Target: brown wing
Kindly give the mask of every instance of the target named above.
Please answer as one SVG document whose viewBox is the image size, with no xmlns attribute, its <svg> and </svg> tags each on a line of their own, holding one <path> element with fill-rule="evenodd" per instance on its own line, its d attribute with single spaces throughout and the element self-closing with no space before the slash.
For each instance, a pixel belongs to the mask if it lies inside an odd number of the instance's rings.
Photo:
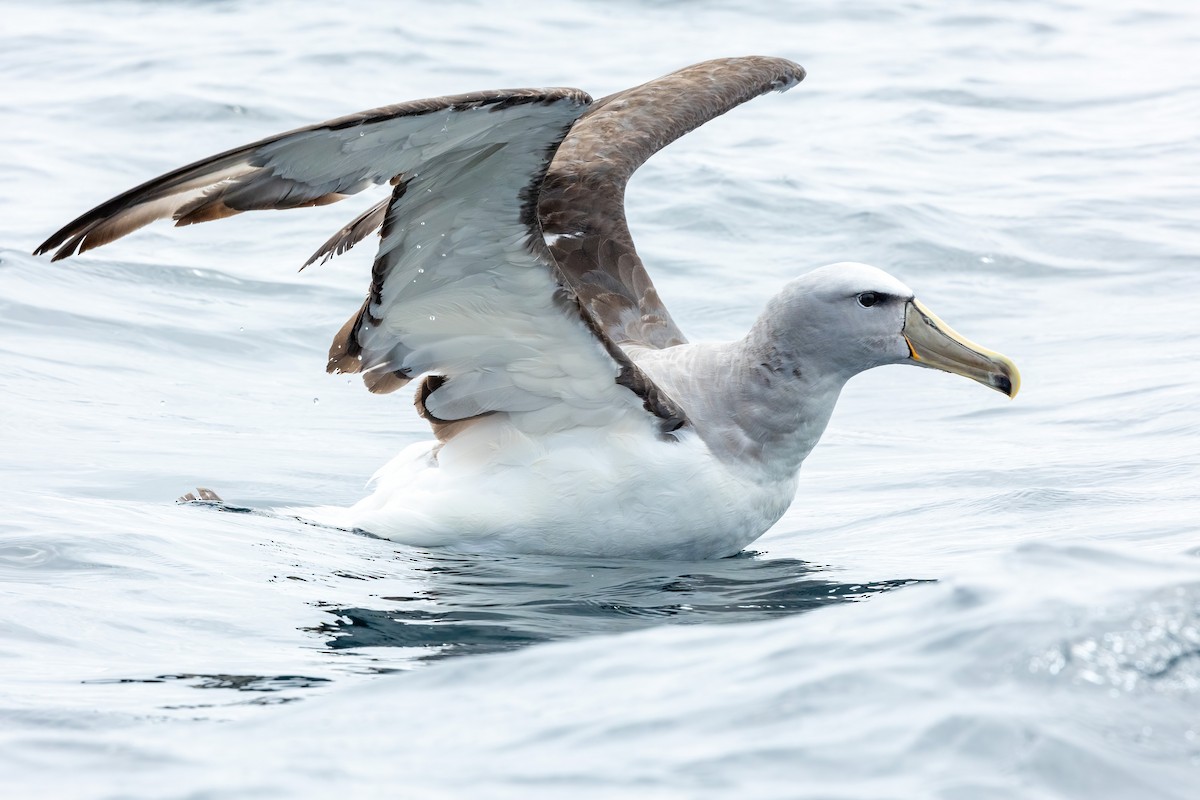
<svg viewBox="0 0 1200 800">
<path fill-rule="evenodd" d="M 624 192 L 629 178 L 651 155 L 702 124 L 763 93 L 791 88 L 805 77 L 805 69 L 786 59 L 753 56 L 706 61 L 601 99 L 579 119 L 557 151 L 543 186 L 538 209 L 544 234 L 563 275 L 599 328 L 617 343 L 666 348 L 686 341 L 659 297 L 635 249 L 624 213 Z"/>
</svg>

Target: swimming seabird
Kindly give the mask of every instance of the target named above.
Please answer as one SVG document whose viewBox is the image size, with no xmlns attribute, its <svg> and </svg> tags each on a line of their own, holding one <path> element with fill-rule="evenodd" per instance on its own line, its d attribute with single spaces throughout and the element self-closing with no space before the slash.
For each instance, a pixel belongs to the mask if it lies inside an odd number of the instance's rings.
<svg viewBox="0 0 1200 800">
<path fill-rule="evenodd" d="M 106 244 L 160 218 L 186 225 L 259 209 L 286 209 L 330 203 L 383 184 L 391 193 L 324 243 L 309 263 L 343 252 L 378 229 L 380 240 L 367 297 L 336 336 L 329 353 L 328 372 L 360 374 L 370 391 L 387 394 L 415 381 L 415 408 L 432 426 L 435 439 L 408 447 L 377 473 L 372 494 L 350 508 L 295 510 L 304 517 L 416 545 L 595 556 L 706 558 L 736 554 L 779 519 L 794 499 L 799 468 L 825 428 L 840 392 L 849 377 L 877 365 L 907 363 L 958 373 L 1014 397 L 1020 376 L 1010 359 L 965 340 L 928 310 L 901 281 L 872 266 L 845 262 L 817 269 L 786 284 L 740 341 L 714 344 L 689 343 L 664 307 L 635 249 L 622 208 L 627 180 L 647 158 L 685 133 L 761 93 L 791 88 L 806 75 L 799 65 L 780 58 L 750 57 L 707 61 L 597 101 L 572 88 L 487 91 L 394 104 L 278 135 L 187 165 L 115 197 L 63 227 L 36 250 L 59 259 Z"/>
</svg>

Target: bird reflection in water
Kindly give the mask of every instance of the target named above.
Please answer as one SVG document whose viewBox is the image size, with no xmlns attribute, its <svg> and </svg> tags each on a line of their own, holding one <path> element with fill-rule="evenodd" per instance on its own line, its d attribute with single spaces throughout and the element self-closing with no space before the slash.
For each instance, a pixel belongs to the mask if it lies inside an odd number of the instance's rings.
<svg viewBox="0 0 1200 800">
<path fill-rule="evenodd" d="M 751 553 L 716 561 L 688 562 L 654 562 L 627 560 L 580 560 L 550 557 L 459 556 L 443 553 L 422 553 L 428 562 L 410 567 L 426 579 L 422 588 L 404 596 L 381 597 L 377 608 L 322 605 L 334 618 L 309 630 L 328 636 L 327 647 L 336 650 L 383 647 L 410 648 L 413 662 L 426 662 L 456 656 L 510 651 L 537 643 L 638 630 L 662 624 L 689 624 L 751 622 L 798 614 L 828 605 L 864 600 L 876 594 L 923 581 L 913 578 L 856 583 L 831 580 L 828 568 L 792 558 L 767 558 Z"/>
</svg>

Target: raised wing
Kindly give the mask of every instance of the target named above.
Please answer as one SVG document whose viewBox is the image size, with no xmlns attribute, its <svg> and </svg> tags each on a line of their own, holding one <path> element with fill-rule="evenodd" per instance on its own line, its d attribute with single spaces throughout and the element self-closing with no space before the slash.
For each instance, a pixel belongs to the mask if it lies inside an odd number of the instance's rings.
<svg viewBox="0 0 1200 800">
<path fill-rule="evenodd" d="M 35 250 L 40 255 L 56 248 L 54 261 L 106 244 L 158 219 L 171 218 L 179 226 L 218 219 L 254 209 L 286 209 L 331 203 L 401 175 L 402 165 L 420 163 L 466 147 L 501 118 L 487 115 L 477 118 L 459 112 L 502 112 L 514 107 L 519 111 L 502 116 L 531 117 L 550 127 L 551 119 L 538 117 L 537 109 L 561 104 L 567 128 L 591 100 L 586 94 L 574 89 L 487 91 L 414 101 L 366 111 L 284 133 L 198 161 L 147 182 L 100 205 L 64 226 Z M 445 118 L 447 130 L 439 130 L 435 122 Z M 544 148 L 554 144 L 553 136 L 545 138 Z"/>
<path fill-rule="evenodd" d="M 391 391 L 419 376 L 427 376 L 417 395 L 418 407 L 444 439 L 465 422 L 494 412 L 522 415 L 527 429 L 546 430 L 607 423 L 640 403 L 662 418 L 664 429 L 677 428 L 684 418 L 585 317 L 570 291 L 565 291 L 543 241 L 536 216 L 537 193 L 555 148 L 591 99 L 575 89 L 488 92 L 412 102 L 369 111 L 270 138 L 179 169 L 114 198 L 67 225 L 37 249 L 40 254 L 56 247 L 55 259 L 105 244 L 158 218 L 172 217 L 178 225 L 210 220 L 253 209 L 288 208 L 332 202 L 376 184 L 392 183 L 391 197 L 382 213 L 381 241 L 366 302 L 336 336 L 327 366 L 331 372 L 361 372 L 371 391 Z M 349 241 L 370 231 L 376 207 L 339 234 Z"/>
<path fill-rule="evenodd" d="M 656 152 L 700 125 L 765 92 L 787 90 L 805 78 L 804 68 L 786 59 L 750 56 L 702 62 L 636 87 L 600 99 L 582 116 L 559 147 L 546 178 L 539 203 L 539 215 L 545 237 L 565 283 L 573 289 L 594 325 L 616 343 L 665 348 L 687 341 L 661 301 L 635 249 L 624 212 L 624 190 L 632 174 Z M 332 237 L 307 262 L 324 261 L 349 249 L 381 224 L 386 204 L 380 203 L 363 214 Z"/>
<path fill-rule="evenodd" d="M 600 329 L 617 343 L 663 348 L 687 341 L 662 303 L 634 247 L 624 212 L 624 192 L 630 176 L 653 154 L 696 127 L 769 90 L 783 91 L 803 80 L 806 71 L 797 64 L 784 59 L 753 56 L 706 61 L 597 101 L 577 122 L 556 153 L 541 193 L 539 215 L 550 249 L 564 277 Z"/>
</svg>

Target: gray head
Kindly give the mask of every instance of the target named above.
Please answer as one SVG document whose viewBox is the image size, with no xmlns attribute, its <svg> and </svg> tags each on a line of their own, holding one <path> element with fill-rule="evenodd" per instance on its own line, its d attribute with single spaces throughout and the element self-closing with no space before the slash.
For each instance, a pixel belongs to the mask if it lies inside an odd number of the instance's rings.
<svg viewBox="0 0 1200 800">
<path fill-rule="evenodd" d="M 771 342 L 772 357 L 779 360 L 779 367 L 830 376 L 830 380 L 842 382 L 860 372 L 881 365 L 903 363 L 934 368 L 972 378 L 1011 397 L 1018 393 L 1020 378 L 1015 365 L 1004 356 L 966 340 L 921 304 L 906 285 L 878 268 L 859 263 L 845 262 L 819 268 L 787 284 L 770 302 L 755 326 L 756 338 Z"/>
</svg>

